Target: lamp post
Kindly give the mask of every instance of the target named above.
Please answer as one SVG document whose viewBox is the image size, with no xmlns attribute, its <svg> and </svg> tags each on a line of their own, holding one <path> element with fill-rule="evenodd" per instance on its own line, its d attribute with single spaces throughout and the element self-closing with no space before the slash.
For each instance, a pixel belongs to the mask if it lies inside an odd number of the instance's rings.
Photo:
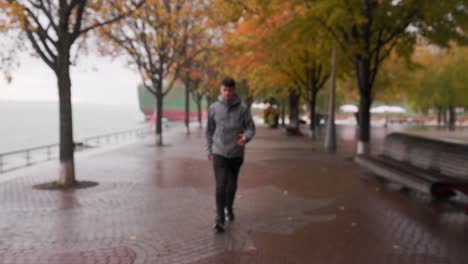
<svg viewBox="0 0 468 264">
<path fill-rule="evenodd" d="M 336 73 L 336 41 L 333 46 L 332 52 L 331 69 L 331 77 L 330 88 L 331 90 L 329 100 L 329 115 L 327 121 L 325 141 L 325 150 L 328 152 L 336 152 L 336 138 L 335 115 L 335 107 Z"/>
</svg>

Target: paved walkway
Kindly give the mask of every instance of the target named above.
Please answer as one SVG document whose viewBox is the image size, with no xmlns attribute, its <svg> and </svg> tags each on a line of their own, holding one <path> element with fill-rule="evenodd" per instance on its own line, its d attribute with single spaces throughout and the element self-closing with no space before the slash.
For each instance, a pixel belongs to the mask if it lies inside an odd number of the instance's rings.
<svg viewBox="0 0 468 264">
<path fill-rule="evenodd" d="M 322 141 L 313 141 L 309 138 L 287 137 L 282 130 L 259 128 L 257 136 L 247 150 L 247 160 L 242 169 L 236 205 L 237 219 L 223 235 L 216 235 L 211 228 L 214 220 L 214 179 L 210 162 L 206 160 L 201 132 L 196 130 L 189 137 L 175 130 L 165 138 L 168 146 L 156 148 L 150 138 L 142 142 L 80 154 L 76 159 L 78 180 L 99 181 L 99 186 L 70 192 L 32 190 L 32 185 L 56 179 L 58 169 L 55 161 L 3 175 L 0 181 L 0 264 L 58 264 L 91 263 L 102 264 L 178 263 L 185 264 L 226 263 L 437 263 L 468 263 L 468 217 L 449 205 L 432 205 L 427 197 L 399 192 L 394 186 L 377 181 L 352 161 L 354 129 L 340 130 L 339 152 L 335 156 L 322 152 Z"/>
</svg>

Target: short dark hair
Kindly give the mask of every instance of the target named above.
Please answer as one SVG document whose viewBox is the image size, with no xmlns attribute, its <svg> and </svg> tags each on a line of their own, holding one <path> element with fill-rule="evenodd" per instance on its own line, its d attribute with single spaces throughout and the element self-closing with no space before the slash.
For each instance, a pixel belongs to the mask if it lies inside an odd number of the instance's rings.
<svg viewBox="0 0 468 264">
<path fill-rule="evenodd" d="M 235 88 L 236 84 L 234 79 L 230 77 L 225 77 L 222 82 L 222 85 L 226 87 L 233 88 Z"/>
</svg>

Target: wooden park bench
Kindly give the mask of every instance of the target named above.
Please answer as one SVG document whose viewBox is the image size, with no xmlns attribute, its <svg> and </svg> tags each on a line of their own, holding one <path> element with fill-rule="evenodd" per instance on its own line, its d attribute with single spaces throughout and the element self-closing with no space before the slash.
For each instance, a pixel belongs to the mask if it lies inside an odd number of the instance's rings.
<svg viewBox="0 0 468 264">
<path fill-rule="evenodd" d="M 383 150 L 378 156 L 356 156 L 356 162 L 379 176 L 383 177 L 400 184 L 411 189 L 432 195 L 435 198 L 449 198 L 455 195 L 457 191 L 462 193 L 468 196 L 468 143 L 452 140 L 441 140 L 428 138 L 419 136 L 396 132 L 388 135 L 385 139 Z M 465 213 L 468 213 L 468 204 L 465 207 Z"/>
</svg>

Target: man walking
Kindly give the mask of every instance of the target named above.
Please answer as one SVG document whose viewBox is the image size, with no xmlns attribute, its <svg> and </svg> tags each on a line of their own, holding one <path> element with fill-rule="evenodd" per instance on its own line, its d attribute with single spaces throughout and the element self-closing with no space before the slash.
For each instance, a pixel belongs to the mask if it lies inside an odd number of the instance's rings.
<svg viewBox="0 0 468 264">
<path fill-rule="evenodd" d="M 249 108 L 241 102 L 240 98 L 235 91 L 235 82 L 231 77 L 226 77 L 222 82 L 218 101 L 212 104 L 209 109 L 206 133 L 208 159 L 213 161 L 213 165 L 216 183 L 216 212 L 215 231 L 219 233 L 224 231 L 225 216 L 230 221 L 234 220 L 233 204 L 237 187 L 237 182 L 240 168 L 243 162 L 245 144 L 255 136 L 255 125 L 252 119 Z"/>
</svg>

